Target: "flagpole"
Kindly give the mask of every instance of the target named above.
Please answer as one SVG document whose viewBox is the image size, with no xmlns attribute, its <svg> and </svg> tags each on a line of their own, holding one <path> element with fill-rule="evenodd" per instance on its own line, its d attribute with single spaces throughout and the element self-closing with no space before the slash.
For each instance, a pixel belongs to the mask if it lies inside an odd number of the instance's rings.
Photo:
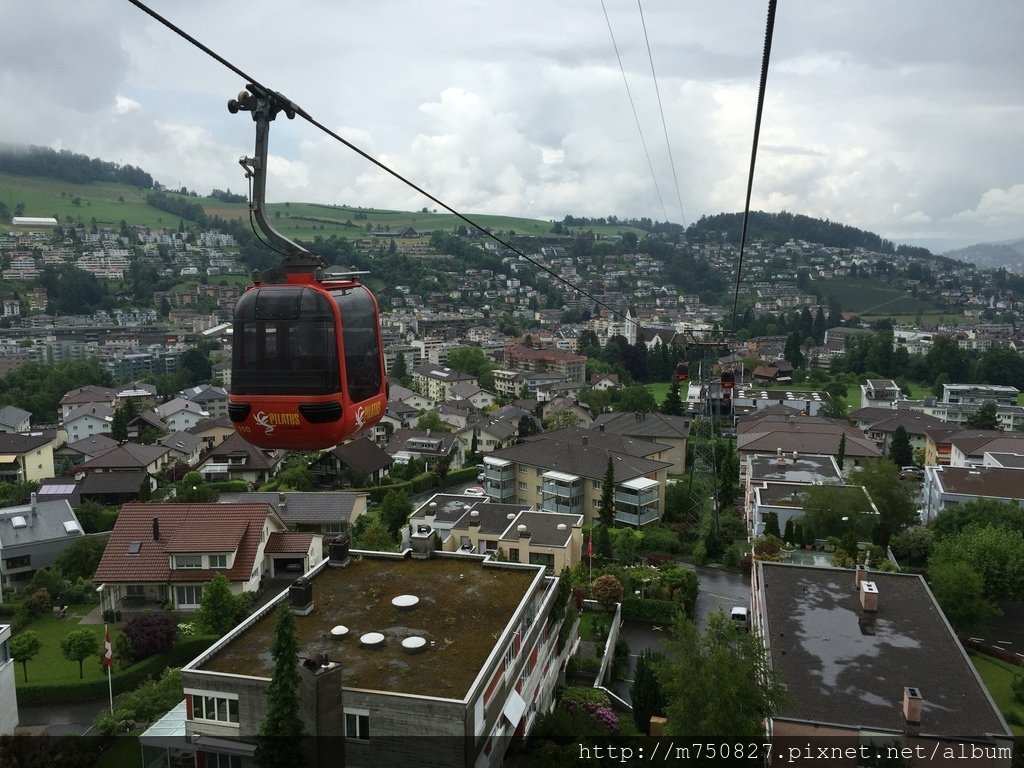
<svg viewBox="0 0 1024 768">
<path fill-rule="evenodd" d="M 113 714 L 112 678 L 112 665 L 113 661 L 112 654 L 112 647 L 110 641 L 109 633 L 106 623 L 104 626 L 104 663 L 108 671 L 108 688 L 110 713 Z"/>
</svg>

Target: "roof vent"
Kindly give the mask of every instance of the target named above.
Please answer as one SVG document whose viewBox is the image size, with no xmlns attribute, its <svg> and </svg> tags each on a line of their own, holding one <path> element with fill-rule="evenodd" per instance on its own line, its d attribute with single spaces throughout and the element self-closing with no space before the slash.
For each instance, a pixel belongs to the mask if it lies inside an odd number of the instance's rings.
<svg viewBox="0 0 1024 768">
<path fill-rule="evenodd" d="M 291 584 L 288 592 L 290 608 L 294 614 L 303 616 L 308 615 L 313 611 L 313 592 L 312 581 L 305 577 L 300 577 Z"/>
<path fill-rule="evenodd" d="M 518 533 L 521 538 L 529 538 L 531 534 L 528 528 L 525 524 L 519 524 L 517 528 Z"/>
<path fill-rule="evenodd" d="M 404 594 L 394 597 L 391 601 L 392 605 L 399 610 L 410 610 L 416 607 L 419 602 L 419 598 L 417 596 L 410 594 Z"/>
<path fill-rule="evenodd" d="M 559 523 L 557 526 L 557 530 L 562 531 L 568 530 L 567 529 L 567 525 L 564 523 Z"/>
<path fill-rule="evenodd" d="M 11 518 L 11 522 L 13 527 L 17 529 L 27 527 L 27 521 L 24 516 L 18 515 Z"/>
<path fill-rule="evenodd" d="M 402 640 L 402 649 L 411 654 L 420 652 L 426 649 L 427 643 L 426 639 L 420 636 L 412 636 Z"/>
<path fill-rule="evenodd" d="M 360 638 L 360 644 L 365 647 L 372 648 L 380 648 L 384 647 L 385 637 L 381 632 L 370 632 L 363 634 Z"/>
<path fill-rule="evenodd" d="M 349 632 L 349 628 L 344 625 L 337 625 L 331 629 L 331 636 L 335 639 L 339 640 L 346 636 Z"/>
<path fill-rule="evenodd" d="M 469 525 L 474 526 L 479 526 L 480 522 L 478 510 L 471 510 L 470 515 Z"/>
</svg>

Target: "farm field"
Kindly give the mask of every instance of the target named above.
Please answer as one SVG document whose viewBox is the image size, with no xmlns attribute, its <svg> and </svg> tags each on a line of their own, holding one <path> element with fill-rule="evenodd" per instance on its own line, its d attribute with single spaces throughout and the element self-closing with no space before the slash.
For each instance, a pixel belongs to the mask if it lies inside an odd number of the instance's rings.
<svg viewBox="0 0 1024 768">
<path fill-rule="evenodd" d="M 940 310 L 929 302 L 917 298 L 878 279 L 840 278 L 833 278 L 828 280 L 815 282 L 814 287 L 820 289 L 826 300 L 832 297 L 838 300 L 843 309 L 867 316 L 888 317 L 892 315 L 914 316 L 918 313 L 933 315 L 940 314 Z"/>
</svg>

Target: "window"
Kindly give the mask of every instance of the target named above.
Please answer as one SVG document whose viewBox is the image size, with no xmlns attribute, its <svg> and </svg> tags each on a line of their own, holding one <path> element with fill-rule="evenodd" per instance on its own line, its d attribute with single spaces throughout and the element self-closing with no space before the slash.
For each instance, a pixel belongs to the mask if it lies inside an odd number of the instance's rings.
<svg viewBox="0 0 1024 768">
<path fill-rule="evenodd" d="M 242 760 L 241 756 L 214 752 L 202 752 L 205 756 L 205 762 L 206 768 L 241 768 L 242 764 Z"/>
<path fill-rule="evenodd" d="M 367 710 L 345 708 L 344 712 L 345 716 L 345 738 L 365 741 L 369 741 L 369 711 Z"/>
<path fill-rule="evenodd" d="M 530 555 L 530 564 L 538 564 L 543 565 L 552 570 L 554 566 L 554 554 L 533 552 Z"/>
<path fill-rule="evenodd" d="M 529 468 L 525 465 L 519 465 L 519 471 L 521 474 L 525 474 Z"/>
<path fill-rule="evenodd" d="M 0 645 L 0 666 L 11 660 L 9 645 L 9 640 L 4 640 Z"/>
<path fill-rule="evenodd" d="M 145 590 L 144 585 L 138 584 L 130 584 L 126 586 L 126 595 L 129 597 L 145 597 Z"/>
<path fill-rule="evenodd" d="M 239 723 L 238 699 L 213 695 L 193 694 L 193 719 L 200 719 L 225 723 Z"/>
<path fill-rule="evenodd" d="M 30 567 L 31 563 L 31 555 L 25 555 L 4 559 L 5 569 L 10 570 L 21 568 Z"/>
<path fill-rule="evenodd" d="M 216 568 L 222 569 L 227 568 L 227 555 L 221 554 L 216 555 L 209 555 L 209 568 L 213 569 Z"/>
<path fill-rule="evenodd" d="M 196 606 L 200 605 L 202 592 L 202 585 L 188 585 L 184 586 L 175 586 L 176 603 L 178 607 Z"/>
<path fill-rule="evenodd" d="M 202 569 L 202 556 L 197 554 L 190 554 L 188 555 L 175 555 L 174 559 L 175 569 Z"/>
<path fill-rule="evenodd" d="M 592 486 L 593 490 L 601 490 L 602 482 L 597 480 L 593 480 L 592 482 Z"/>
<path fill-rule="evenodd" d="M 519 557 L 519 548 L 509 548 L 509 561 L 516 563 L 520 562 Z"/>
<path fill-rule="evenodd" d="M 518 487 L 519 491 L 526 491 L 527 489 L 527 483 L 525 482 L 519 482 Z"/>
</svg>

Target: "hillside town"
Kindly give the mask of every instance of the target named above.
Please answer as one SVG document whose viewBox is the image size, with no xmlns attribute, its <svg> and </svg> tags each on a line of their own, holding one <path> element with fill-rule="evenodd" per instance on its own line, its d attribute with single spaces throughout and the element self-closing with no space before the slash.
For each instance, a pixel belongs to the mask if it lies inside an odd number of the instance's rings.
<svg viewBox="0 0 1024 768">
<path fill-rule="evenodd" d="M 402 258 L 428 267 L 380 278 L 381 351 L 389 378 L 387 409 L 378 423 L 344 442 L 315 452 L 260 448 L 242 438 L 228 414 L 232 388 L 232 315 L 249 269 L 234 238 L 221 231 L 71 228 L 22 219 L 0 237 L 4 279 L 26 287 L 4 301 L 0 347 L 0 491 L 0 649 L 0 735 L 25 729 L 21 717 L 79 684 L 98 703 L 97 726 L 104 734 L 135 734 L 144 765 L 251 766 L 273 746 L 260 732 L 275 699 L 276 647 L 285 625 L 298 644 L 297 710 L 307 765 L 384 764 L 494 766 L 548 756 L 565 762 L 611 743 L 637 757 L 649 737 L 667 736 L 713 669 L 676 667 L 664 657 L 700 630 L 724 639 L 744 680 L 711 682 L 724 697 L 764 696 L 764 706 L 706 737 L 794 744 L 829 733 L 836 749 L 863 742 L 945 756 L 973 755 L 975 765 L 1011 766 L 1024 705 L 992 690 L 989 663 L 1010 681 L 1023 658 L 1024 406 L 1021 399 L 1024 297 L 1003 276 L 914 254 L 831 247 L 792 239 L 777 247 L 758 241 L 746 253 L 743 325 L 711 290 L 688 291 L 676 280 L 682 253 L 702 270 L 729 274 L 737 249 L 721 242 L 620 239 L 587 255 L 572 237 L 517 239 L 535 264 L 464 234 L 484 266 L 449 270 L 445 239 L 407 231 L 375 233 L 352 246 L 370 265 Z M 872 323 L 828 300 L 828 280 L 871 275 L 948 315 Z M 60 390 L 49 411 L 10 402 L 14 382 L 41 363 L 52 369 L 81 363 L 94 379 Z M 147 658 L 181 671 L 167 681 L 175 705 L 146 717 L 118 702 L 147 677 Z M 107 306 L 87 312 L 56 312 L 75 292 L 57 278 L 71 267 L 107 286 Z M 49 679 L 22 637 L 47 632 L 90 634 L 78 656 L 62 638 L 50 664 L 77 674 Z M 724 604 L 704 582 L 730 581 Z M 143 290 L 151 277 L 167 288 Z"/>
</svg>

